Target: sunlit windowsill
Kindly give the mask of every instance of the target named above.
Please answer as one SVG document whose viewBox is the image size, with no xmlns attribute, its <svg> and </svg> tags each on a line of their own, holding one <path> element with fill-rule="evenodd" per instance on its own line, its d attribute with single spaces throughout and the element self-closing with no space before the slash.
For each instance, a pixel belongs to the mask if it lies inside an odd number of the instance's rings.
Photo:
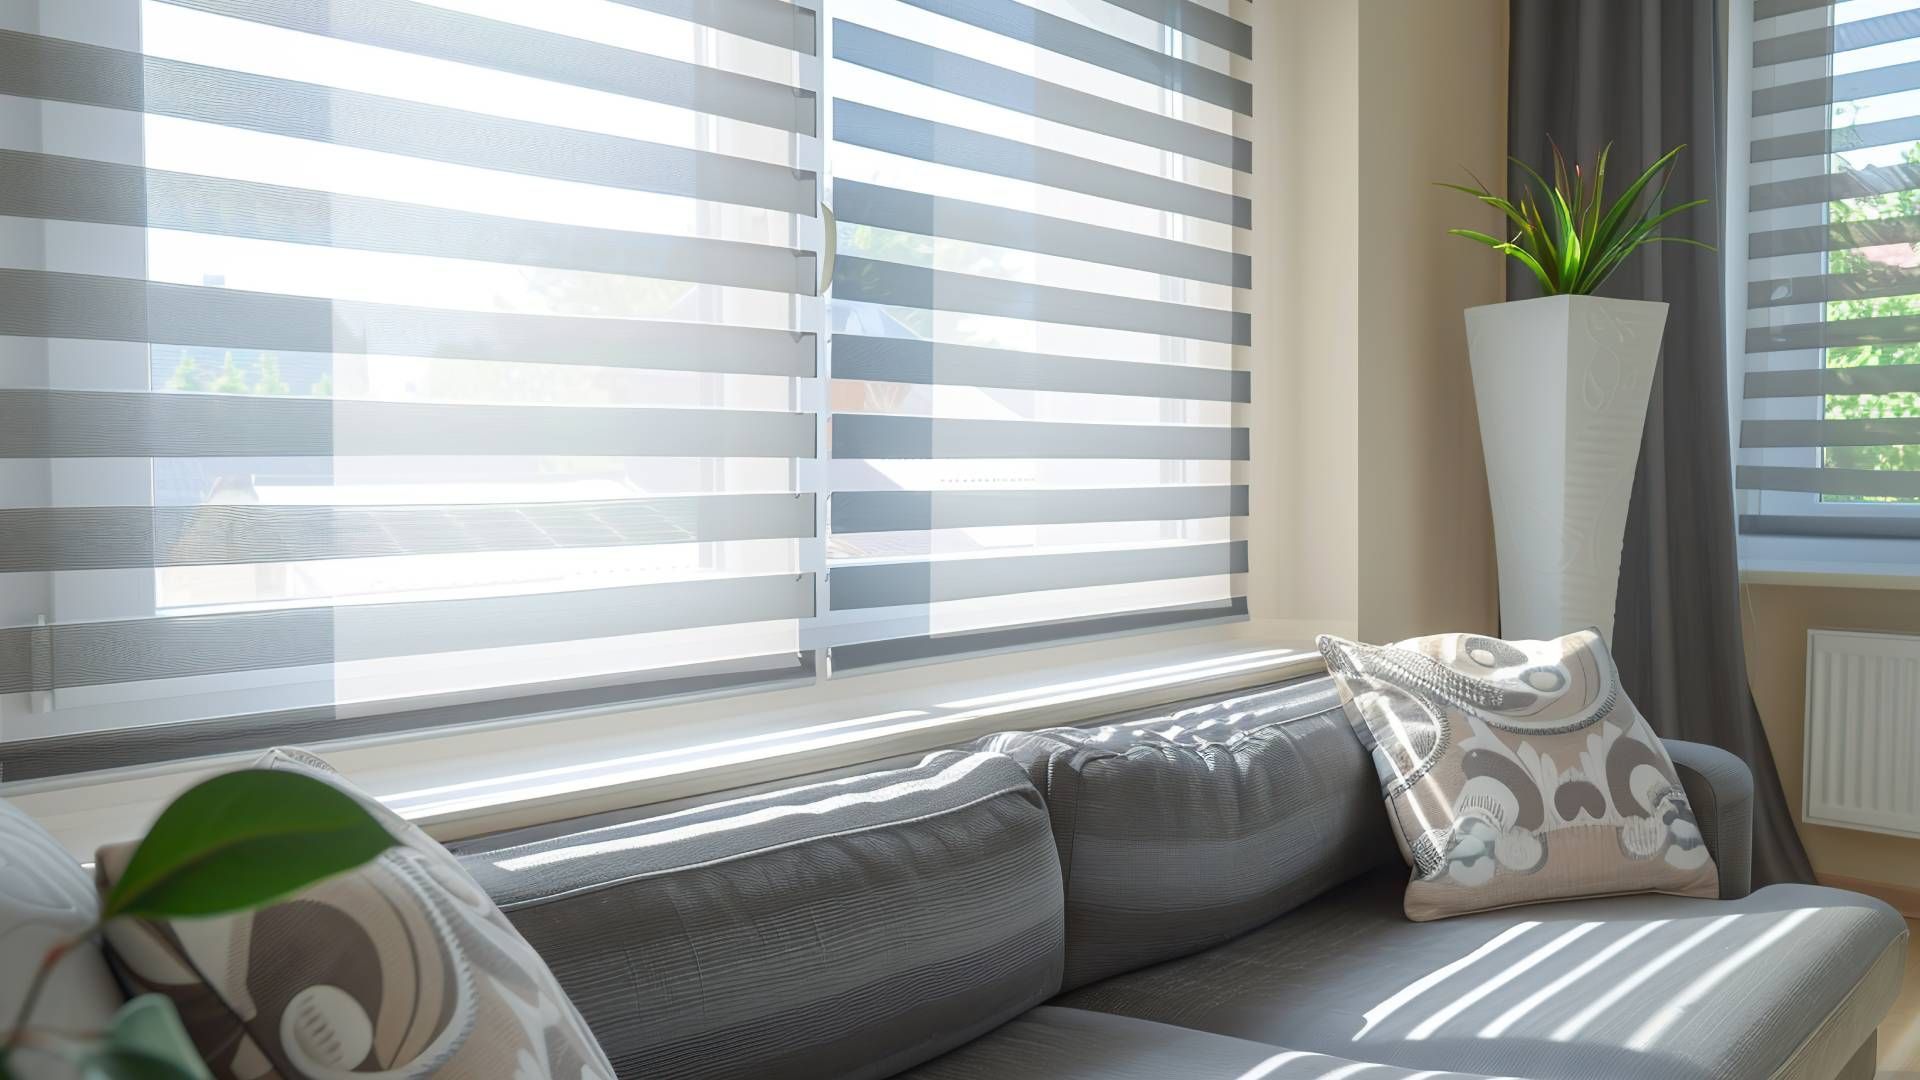
<svg viewBox="0 0 1920 1080">
<path fill-rule="evenodd" d="M 1743 585 L 1870 589 L 1920 589 L 1920 540 L 1902 538 L 1773 536 L 1741 534 L 1739 547 L 1740 579 Z"/>
<path fill-rule="evenodd" d="M 1831 588 L 1920 590 L 1920 566 L 1908 571 L 1893 569 L 1862 570 L 1859 566 L 1821 566 L 1817 564 L 1782 564 L 1741 568 L 1740 579 L 1742 585 L 1795 586 Z"/>
<path fill-rule="evenodd" d="M 443 842 L 619 809 L 657 804 L 950 746 L 994 731 L 1071 724 L 1193 697 L 1222 694 L 1317 671 L 1322 663 L 1311 645 L 1253 621 L 1102 640 L 855 676 L 759 693 L 316 747 L 350 778 Z M 135 837 L 173 794 L 200 778 L 245 762 L 251 753 L 221 759 L 127 770 L 87 778 L 28 782 L 8 788 L 6 797 L 34 816 L 75 854 L 88 858 L 99 844 Z"/>
</svg>

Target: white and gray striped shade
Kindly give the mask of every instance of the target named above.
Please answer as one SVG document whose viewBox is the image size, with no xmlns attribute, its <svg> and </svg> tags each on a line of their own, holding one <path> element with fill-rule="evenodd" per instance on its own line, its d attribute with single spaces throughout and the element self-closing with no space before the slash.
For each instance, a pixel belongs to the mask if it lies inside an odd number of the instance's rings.
<svg viewBox="0 0 1920 1080">
<path fill-rule="evenodd" d="M 1747 322 L 1736 472 L 1742 532 L 1747 535 L 1920 540 L 1920 245 L 1920 3 L 1883 0 L 1753 0 L 1753 37 L 1751 62 L 1751 142 L 1748 148 Z"/>
<path fill-rule="evenodd" d="M 0 780 L 748 687 L 883 664 L 1244 616 L 1251 146 L 1249 0 L 703 0 L 0 0 Z"/>
<path fill-rule="evenodd" d="M 1247 430 L 1250 258 L 1251 5 L 1242 0 L 839 0 L 827 6 L 831 200 L 838 223 L 831 298 L 828 619 L 821 631 L 836 671 L 1244 615 Z"/>
<path fill-rule="evenodd" d="M 12 780 L 264 745 L 503 718 L 811 676 L 799 628 L 815 614 L 821 505 L 811 463 L 819 447 L 821 204 L 821 22 L 811 5 L 780 0 L 586 0 L 552 5 L 473 0 L 0 0 L 0 779 Z"/>
</svg>

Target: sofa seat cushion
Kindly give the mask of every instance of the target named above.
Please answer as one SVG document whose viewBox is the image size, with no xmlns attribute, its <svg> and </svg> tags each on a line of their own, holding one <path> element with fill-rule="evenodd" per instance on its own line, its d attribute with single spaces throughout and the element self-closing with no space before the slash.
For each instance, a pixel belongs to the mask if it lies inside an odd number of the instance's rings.
<svg viewBox="0 0 1920 1080">
<path fill-rule="evenodd" d="M 1191 1080 L 1362 1080 L 1471 1080 L 1465 1074 L 1424 1071 L 1357 1063 L 1350 1060 L 1120 1016 L 1052 1006 L 1035 1009 L 967 1045 L 907 1073 L 900 1080 L 1165 1080 L 1171 1076 Z"/>
<path fill-rule="evenodd" d="M 1814 886 L 1777 885 L 1728 901 L 1646 895 L 1590 899 L 1487 912 L 1431 923 L 1410 923 L 1399 910 L 1404 880 L 1392 872 L 1369 874 L 1254 932 L 1212 950 L 1104 981 L 1062 998 L 1061 1003 L 1301 1049 L 1407 1066 L 1578 1080 L 1599 1077 L 1725 1078 L 1831 1075 L 1873 1031 L 1898 992 L 1904 960 L 1906 923 L 1887 905 L 1857 894 Z"/>
</svg>

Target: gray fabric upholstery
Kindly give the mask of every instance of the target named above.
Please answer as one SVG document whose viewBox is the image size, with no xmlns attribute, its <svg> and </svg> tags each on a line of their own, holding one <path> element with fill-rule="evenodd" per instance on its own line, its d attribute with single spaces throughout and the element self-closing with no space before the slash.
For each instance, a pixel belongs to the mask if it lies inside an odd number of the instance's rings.
<svg viewBox="0 0 1920 1080">
<path fill-rule="evenodd" d="M 1063 870 L 1067 919 L 1067 988 L 1205 948 L 1260 925 L 1382 860 L 1398 861 L 1371 763 L 1349 726 L 1330 678 L 1317 678 L 1128 725 L 1003 733 L 976 744 L 1020 761 L 1045 798 Z"/>
<path fill-rule="evenodd" d="M 1891 908 L 1865 896 L 1813 886 L 1781 884 L 1732 901 L 1641 895 L 1527 906 L 1427 923 L 1409 923 L 1399 911 L 1403 876 L 1393 870 L 1370 874 L 1249 935 L 1207 952 L 1089 986 L 1058 1002 L 1296 1048 L 1404 1066 L 1525 1075 L 1540 1080 L 1653 1077 L 1669 1080 L 1727 1080 L 1803 1074 L 1795 1059 L 1844 1062 L 1875 1027 L 1898 992 L 1907 926 Z"/>
<path fill-rule="evenodd" d="M 1668 739 L 1664 742 L 1719 873 L 1721 899 L 1737 899 L 1751 892 L 1753 778 L 1748 766 L 1727 750 L 1704 744 Z"/>
<path fill-rule="evenodd" d="M 1008 1080 L 1019 1077 L 1073 1080 L 1330 1080 L 1471 1080 L 1466 1074 L 1409 1070 L 1391 1066 L 1361 1065 L 1349 1060 L 1129 1018 L 1067 1008 L 1041 1007 L 970 1044 L 905 1074 L 901 1080 Z"/>
<path fill-rule="evenodd" d="M 933 755 L 916 767 L 798 788 L 465 857 L 463 862 L 548 962 L 623 1078 L 860 1078 L 889 1076 L 983 1034 L 1056 993 L 1061 976 L 1063 919 L 1058 865 L 1041 799 L 1020 769 L 1002 756 L 949 751 Z"/>
</svg>

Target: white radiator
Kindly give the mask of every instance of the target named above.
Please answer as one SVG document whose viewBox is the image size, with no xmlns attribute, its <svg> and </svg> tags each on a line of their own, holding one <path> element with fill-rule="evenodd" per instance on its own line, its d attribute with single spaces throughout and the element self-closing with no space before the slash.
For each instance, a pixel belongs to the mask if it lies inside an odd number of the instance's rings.
<svg viewBox="0 0 1920 1080">
<path fill-rule="evenodd" d="M 1805 822 L 1920 837 L 1920 636 L 1825 630 L 1809 631 L 1805 736 L 1804 818 Z"/>
</svg>

